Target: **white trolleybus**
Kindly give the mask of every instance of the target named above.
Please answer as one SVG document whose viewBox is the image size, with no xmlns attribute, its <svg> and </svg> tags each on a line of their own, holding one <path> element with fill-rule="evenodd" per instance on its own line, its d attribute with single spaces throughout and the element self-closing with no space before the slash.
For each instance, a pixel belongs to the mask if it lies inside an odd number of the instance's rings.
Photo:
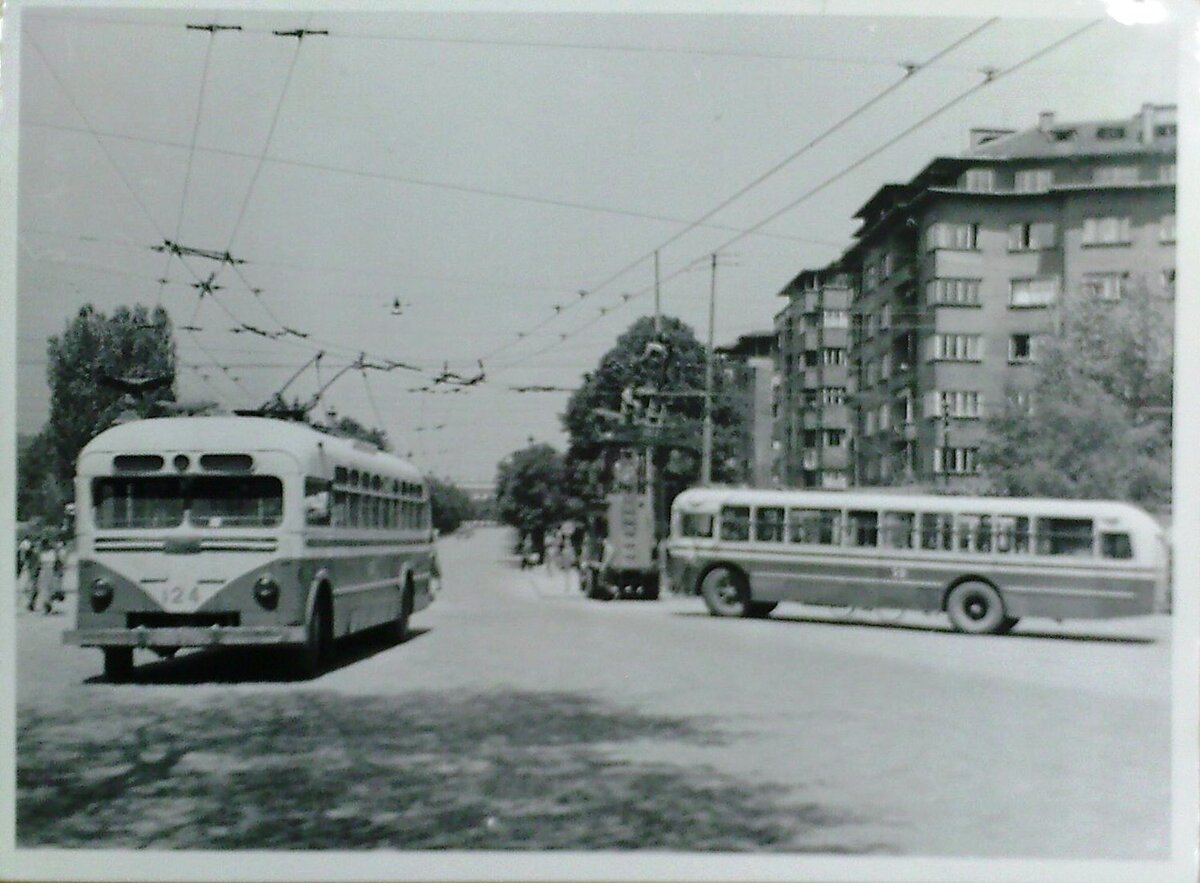
<svg viewBox="0 0 1200 883">
<path fill-rule="evenodd" d="M 366 443 L 322 433 L 300 423 L 256 417 L 214 416 L 150 419 L 122 424 L 97 435 L 80 453 L 76 479 L 76 525 L 79 577 L 77 628 L 64 634 L 66 643 L 103 649 L 105 675 L 118 680 L 131 674 L 134 648 L 149 648 L 167 657 L 180 648 L 231 645 L 279 645 L 289 647 L 301 675 L 318 673 L 336 637 L 390 623 L 399 638 L 406 632 L 410 615 L 430 604 L 437 590 L 438 574 L 426 481 L 415 467 Z"/>
<path fill-rule="evenodd" d="M 1001 633 L 1011 630 L 1021 617 L 1076 618 L 1128 617 L 1164 610 L 1168 583 L 1168 554 L 1164 533 L 1150 516 L 1134 506 L 1113 502 L 918 495 L 870 492 L 833 492 L 703 488 L 684 491 L 674 501 L 668 551 L 673 585 L 681 592 L 701 595 L 713 616 L 765 617 L 782 601 L 845 608 L 945 611 L 956 630 L 972 633 Z"/>
</svg>

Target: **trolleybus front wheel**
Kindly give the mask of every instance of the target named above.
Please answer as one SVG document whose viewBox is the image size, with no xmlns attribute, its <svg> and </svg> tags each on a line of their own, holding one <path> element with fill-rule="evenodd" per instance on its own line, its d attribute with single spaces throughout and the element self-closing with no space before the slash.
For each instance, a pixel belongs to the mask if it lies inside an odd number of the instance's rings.
<svg viewBox="0 0 1200 883">
<path fill-rule="evenodd" d="M 294 650 L 294 668 L 297 675 L 304 679 L 311 679 L 319 673 L 328 655 L 332 636 L 332 623 L 328 600 L 324 594 L 317 599 L 307 625 L 305 642 Z"/>
<path fill-rule="evenodd" d="M 946 610 L 954 628 L 965 633 L 976 634 L 995 633 L 1004 630 L 1004 624 L 1009 619 L 1005 612 L 1003 601 L 998 591 L 988 583 L 976 580 L 969 580 L 954 587 L 946 599 Z"/>
<path fill-rule="evenodd" d="M 129 647 L 103 647 L 104 673 L 107 680 L 114 682 L 119 682 L 127 680 L 131 677 L 133 669 L 133 649 Z"/>
<path fill-rule="evenodd" d="M 729 567 L 715 567 L 703 576 L 700 588 L 702 596 L 710 613 L 715 616 L 732 617 L 742 617 L 750 615 L 751 605 L 749 588 L 743 575 Z"/>
</svg>

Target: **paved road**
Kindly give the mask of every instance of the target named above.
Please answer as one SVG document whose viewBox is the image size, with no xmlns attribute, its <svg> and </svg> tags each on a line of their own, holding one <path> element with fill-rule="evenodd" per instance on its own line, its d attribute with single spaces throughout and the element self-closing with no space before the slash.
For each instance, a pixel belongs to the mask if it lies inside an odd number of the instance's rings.
<svg viewBox="0 0 1200 883">
<path fill-rule="evenodd" d="M 505 531 L 485 528 L 468 537 L 441 540 L 445 588 L 435 605 L 414 618 L 414 635 L 400 646 L 369 638 L 345 646 L 335 667 L 312 682 L 292 683 L 259 654 L 194 654 L 141 666 L 137 683 L 114 687 L 99 680 L 99 653 L 59 645 L 68 616 L 19 618 L 18 685 L 19 841 L 30 844 L 185 847 L 710 849 L 965 856 L 1165 858 L 1169 823 L 1169 620 L 1162 618 L 1076 624 L 1024 623 L 1009 637 L 954 635 L 939 617 L 907 614 L 898 625 L 880 625 L 869 612 L 840 618 L 785 604 L 767 621 L 714 620 L 696 598 L 604 603 L 585 600 L 566 575 L 516 570 L 507 558 Z"/>
</svg>

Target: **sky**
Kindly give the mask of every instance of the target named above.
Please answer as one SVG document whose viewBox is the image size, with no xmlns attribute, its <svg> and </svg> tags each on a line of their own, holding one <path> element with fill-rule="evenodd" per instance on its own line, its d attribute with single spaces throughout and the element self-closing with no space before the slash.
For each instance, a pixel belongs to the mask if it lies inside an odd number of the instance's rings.
<svg viewBox="0 0 1200 883">
<path fill-rule="evenodd" d="M 163 305 L 177 327 L 180 396 L 242 409 L 262 404 L 320 350 L 324 357 L 294 380 L 288 393 L 308 397 L 362 352 L 418 369 L 348 371 L 329 387 L 319 406 L 386 429 L 395 449 L 429 471 L 469 483 L 492 480 L 498 460 L 532 439 L 566 447 L 559 418 L 569 393 L 519 393 L 512 388 L 537 384 L 572 389 L 629 324 L 653 310 L 653 252 L 660 250 L 662 309 L 707 336 L 710 253 L 718 250 L 716 344 L 771 327 L 782 289 L 798 272 L 834 261 L 853 239 L 855 211 L 884 183 L 908 180 L 935 156 L 962 153 L 971 127 L 1029 128 L 1044 109 L 1068 120 L 1130 117 L 1144 104 L 1177 101 L 1178 35 L 1171 25 L 1132 28 L 1114 22 L 1094 3 L 1097 24 L 1072 37 L 1090 19 L 780 15 L 647 15 L 366 13 L 24 8 L 20 20 L 17 306 L 17 427 L 34 433 L 49 415 L 45 344 L 85 302 L 107 312 L 122 304 Z M 150 250 L 165 239 L 245 260 L 237 266 Z M 468 388 L 433 381 L 445 371 L 482 381 Z M 945 111 L 939 109 L 985 80 L 984 68 L 1002 74 Z M 299 38 L 272 33 L 299 28 L 328 31 Z M 266 338 L 245 328 L 306 333 Z M 201 31 L 187 25 L 240 26 L 241 30 Z M 904 65 L 938 59 L 905 78 Z M 195 287 L 215 273 L 210 294 Z"/>
</svg>

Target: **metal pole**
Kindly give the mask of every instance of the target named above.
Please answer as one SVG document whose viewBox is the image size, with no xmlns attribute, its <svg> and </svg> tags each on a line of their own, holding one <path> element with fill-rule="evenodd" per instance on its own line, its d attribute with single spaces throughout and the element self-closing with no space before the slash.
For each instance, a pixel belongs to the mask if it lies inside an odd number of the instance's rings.
<svg viewBox="0 0 1200 883">
<path fill-rule="evenodd" d="M 705 407 L 702 442 L 702 457 L 701 484 L 706 485 L 712 484 L 713 435 L 713 413 L 714 353 L 714 336 L 717 256 L 714 252 L 711 257 L 711 272 L 710 295 L 705 381 Z"/>
</svg>

